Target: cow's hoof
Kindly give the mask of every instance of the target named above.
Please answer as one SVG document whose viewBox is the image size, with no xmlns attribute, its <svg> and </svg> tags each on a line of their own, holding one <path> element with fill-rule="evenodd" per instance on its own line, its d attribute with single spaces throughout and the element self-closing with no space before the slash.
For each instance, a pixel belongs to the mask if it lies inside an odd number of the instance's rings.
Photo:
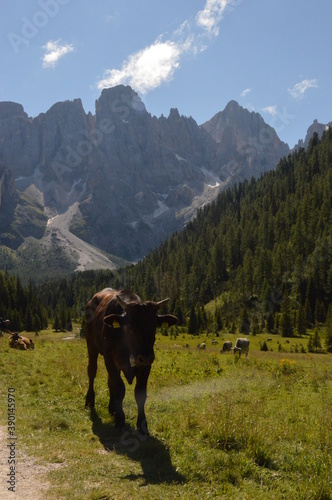
<svg viewBox="0 0 332 500">
<path fill-rule="evenodd" d="M 125 431 L 126 429 L 126 427 L 125 420 L 120 420 L 122 421 L 116 421 L 115 424 L 115 428 L 121 433 Z"/>
<path fill-rule="evenodd" d="M 109 403 L 108 410 L 109 414 L 111 415 L 115 415 L 115 405 L 111 403 Z"/>
<path fill-rule="evenodd" d="M 144 442 L 145 441 L 149 440 L 151 437 L 151 436 L 148 430 L 142 431 L 142 429 L 137 429 L 137 432 L 136 430 L 139 439 Z"/>
<path fill-rule="evenodd" d="M 148 429 L 146 420 L 142 421 L 144 422 L 138 423 L 137 424 L 137 431 L 140 436 L 148 438 L 150 437 L 150 434 Z"/>
<path fill-rule="evenodd" d="M 94 399 L 86 399 L 85 403 L 85 407 L 86 409 L 93 408 L 95 407 L 95 403 Z"/>
</svg>

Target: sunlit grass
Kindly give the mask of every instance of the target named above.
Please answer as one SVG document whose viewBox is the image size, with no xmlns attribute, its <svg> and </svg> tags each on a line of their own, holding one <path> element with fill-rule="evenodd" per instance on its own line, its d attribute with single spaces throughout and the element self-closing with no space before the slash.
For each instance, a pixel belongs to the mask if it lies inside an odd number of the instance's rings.
<svg viewBox="0 0 332 500">
<path fill-rule="evenodd" d="M 202 498 L 208 495 L 226 499 L 256 498 L 332 499 L 331 471 L 332 467 L 332 356 L 324 354 L 305 354 L 291 352 L 293 340 L 288 344 L 276 335 L 268 352 L 259 351 L 262 337 L 250 337 L 251 345 L 248 358 L 219 353 L 223 340 L 233 336 L 226 334 L 213 345 L 211 336 L 192 337 L 182 334 L 175 339 L 158 335 L 156 345 L 156 358 L 149 381 L 146 411 L 152 439 L 144 443 L 134 431 L 137 412 L 132 386 L 127 385 L 124 406 L 128 426 L 120 435 L 114 428 L 113 418 L 107 412 L 108 399 L 107 376 L 102 357 L 99 359 L 96 387 L 96 413 L 92 414 L 84 408 L 84 398 L 87 388 L 87 353 L 84 339 L 63 340 L 64 335 L 47 331 L 36 337 L 36 351 L 24 352 L 9 349 L 6 337 L 0 340 L 1 408 L 1 423 L 6 424 L 6 400 L 8 387 L 15 387 L 17 423 L 17 430 L 23 450 L 43 465 L 52 464 L 48 477 L 52 485 L 47 498 L 91 499 L 96 498 L 144 498 Z M 197 350 L 197 344 L 203 341 L 208 345 L 205 350 Z M 285 347 L 279 353 L 277 341 Z"/>
</svg>

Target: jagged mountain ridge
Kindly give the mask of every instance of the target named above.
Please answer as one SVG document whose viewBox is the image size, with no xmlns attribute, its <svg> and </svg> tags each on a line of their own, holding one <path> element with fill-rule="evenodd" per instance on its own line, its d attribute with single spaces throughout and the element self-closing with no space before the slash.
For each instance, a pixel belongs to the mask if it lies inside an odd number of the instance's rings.
<svg viewBox="0 0 332 500">
<path fill-rule="evenodd" d="M 157 118 L 148 113 L 141 99 L 131 88 L 120 85 L 103 91 L 96 103 L 96 114 L 85 113 L 80 99 L 58 103 L 35 118 L 28 117 L 21 104 L 6 102 L 0 104 L 0 162 L 13 177 L 18 192 L 38 199 L 47 217 L 63 214 L 75 205 L 70 228 L 75 235 L 106 252 L 130 260 L 141 258 L 170 234 L 184 226 L 202 205 L 213 200 L 221 190 L 232 183 L 274 168 L 282 156 L 287 156 L 289 149 L 257 113 L 251 113 L 232 101 L 208 122 L 199 127 L 194 119 L 181 116 L 176 108 L 171 110 L 169 116 Z M 0 214 L 4 207 L 0 202 Z M 5 244 L 0 235 L 0 244 Z"/>
</svg>

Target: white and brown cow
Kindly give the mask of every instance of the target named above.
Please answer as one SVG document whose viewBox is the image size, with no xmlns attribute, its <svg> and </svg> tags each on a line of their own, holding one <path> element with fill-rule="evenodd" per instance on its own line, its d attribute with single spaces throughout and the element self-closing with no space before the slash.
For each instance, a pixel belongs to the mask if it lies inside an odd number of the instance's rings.
<svg viewBox="0 0 332 500">
<path fill-rule="evenodd" d="M 243 353 L 245 353 L 247 358 L 248 354 L 250 341 L 246 338 L 238 338 L 236 341 L 236 343 L 234 349 L 233 348 L 234 354 L 238 352 L 240 356 Z"/>
</svg>

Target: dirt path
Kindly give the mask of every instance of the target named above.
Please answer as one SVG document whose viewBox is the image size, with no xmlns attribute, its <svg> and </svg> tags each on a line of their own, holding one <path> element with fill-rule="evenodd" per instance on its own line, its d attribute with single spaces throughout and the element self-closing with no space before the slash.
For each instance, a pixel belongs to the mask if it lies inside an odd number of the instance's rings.
<svg viewBox="0 0 332 500">
<path fill-rule="evenodd" d="M 9 480 L 10 468 L 8 462 L 10 451 L 9 443 L 10 445 L 10 438 L 8 440 L 7 427 L 0 426 L 0 500 L 44 500 L 47 496 L 47 489 L 51 485 L 43 478 L 50 468 L 37 465 L 34 460 L 24 455 L 20 449 L 20 443 L 19 438 L 16 442 L 15 451 L 15 492 L 8 490 L 11 485 L 6 482 Z"/>
</svg>

